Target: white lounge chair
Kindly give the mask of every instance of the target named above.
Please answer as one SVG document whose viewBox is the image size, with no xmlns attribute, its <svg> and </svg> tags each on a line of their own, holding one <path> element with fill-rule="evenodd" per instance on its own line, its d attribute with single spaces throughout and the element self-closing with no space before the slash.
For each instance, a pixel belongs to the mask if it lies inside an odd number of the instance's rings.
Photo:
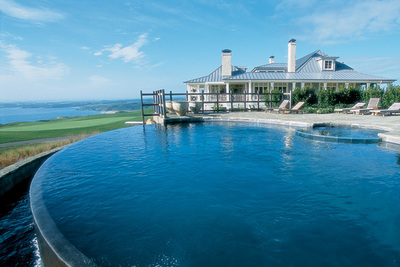
<svg viewBox="0 0 400 267">
<path fill-rule="evenodd" d="M 343 108 L 335 109 L 334 112 L 339 112 L 337 113 L 345 112 L 349 112 L 351 110 L 363 108 L 365 105 L 365 103 L 361 102 L 357 103 L 352 107 L 348 108 Z"/>
<path fill-rule="evenodd" d="M 282 109 L 278 112 L 287 113 L 285 114 L 293 113 L 297 113 L 301 112 L 301 109 L 305 103 L 306 102 L 299 101 L 301 102 L 299 102 L 291 109 Z"/>
<path fill-rule="evenodd" d="M 371 110 L 376 110 L 378 109 L 379 101 L 380 103 L 380 98 L 371 98 L 369 101 L 367 108 L 353 109 L 349 110 L 354 114 L 358 114 L 356 115 L 362 114 L 362 115 L 370 113 Z"/>
<path fill-rule="evenodd" d="M 378 115 L 379 114 L 383 116 L 388 115 L 392 115 L 394 113 L 400 113 L 400 103 L 394 103 L 387 109 L 383 109 L 373 110 L 369 111 L 374 115 Z"/>
<path fill-rule="evenodd" d="M 289 104 L 289 100 L 283 100 L 279 106 L 278 108 L 264 108 L 264 111 L 267 112 L 275 111 L 278 112 L 280 110 L 287 109 L 287 108 Z"/>
</svg>

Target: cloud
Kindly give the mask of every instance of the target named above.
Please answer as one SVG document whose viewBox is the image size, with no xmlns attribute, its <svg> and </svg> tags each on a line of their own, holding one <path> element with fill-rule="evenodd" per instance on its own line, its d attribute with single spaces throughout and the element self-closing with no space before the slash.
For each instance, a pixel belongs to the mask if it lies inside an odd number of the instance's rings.
<svg viewBox="0 0 400 267">
<path fill-rule="evenodd" d="M 346 61 L 350 62 L 352 66 L 356 69 L 361 72 L 370 74 L 371 70 L 371 66 L 374 66 L 374 75 L 377 75 L 389 78 L 394 79 L 399 79 L 400 67 L 398 63 L 400 60 L 400 56 L 392 56 L 390 57 L 364 57 L 348 58 Z M 398 80 L 397 83 L 400 81 Z"/>
<path fill-rule="evenodd" d="M 355 1 L 327 1 L 323 3 L 317 2 L 313 0 L 304 1 L 292 0 L 283 0 L 277 7 L 277 12 L 284 10 L 288 13 L 297 9 L 296 14 L 305 14 L 307 15 L 295 16 L 292 21 L 301 29 L 303 36 L 299 39 L 313 39 L 320 42 L 331 43 L 349 41 L 357 39 L 366 39 L 384 33 L 398 32 L 400 29 L 400 1 L 396 0 L 379 1 L 377 0 Z M 312 12 L 303 12 L 307 10 Z"/>
<path fill-rule="evenodd" d="M 128 46 L 123 47 L 123 45 L 121 44 L 116 44 L 113 46 L 94 53 L 94 55 L 98 56 L 103 55 L 104 52 L 109 52 L 108 58 L 109 57 L 115 59 L 121 58 L 124 62 L 137 62 L 145 56 L 145 54 L 139 49 L 141 48 L 148 43 L 148 34 L 146 33 L 139 36 L 138 40 L 134 43 Z"/>
<path fill-rule="evenodd" d="M 64 15 L 58 12 L 45 8 L 33 8 L 24 6 L 17 3 L 12 0 L 0 0 L 0 11 L 7 15 L 18 19 L 31 21 L 38 22 L 48 22 L 57 21 L 63 19 Z"/>
<path fill-rule="evenodd" d="M 36 66 L 28 60 L 33 56 L 28 52 L 20 49 L 14 45 L 7 45 L 0 43 L 0 50 L 6 53 L 6 58 L 8 61 L 6 66 L 4 66 L 10 73 L 18 78 L 22 77 L 29 80 L 39 80 L 56 79 L 60 78 L 64 76 L 69 72 L 69 68 L 68 68 L 63 64 L 54 62 L 53 59 L 51 62 L 44 64 L 40 56 Z"/>
</svg>

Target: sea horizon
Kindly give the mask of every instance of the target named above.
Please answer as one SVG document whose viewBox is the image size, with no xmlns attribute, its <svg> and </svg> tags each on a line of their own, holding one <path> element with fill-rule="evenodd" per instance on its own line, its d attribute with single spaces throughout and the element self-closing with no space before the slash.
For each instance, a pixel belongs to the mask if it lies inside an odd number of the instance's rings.
<svg viewBox="0 0 400 267">
<path fill-rule="evenodd" d="M 118 100 L 114 101 L 110 100 L 92 101 L 65 101 L 55 102 L 51 101 L 47 102 L 38 102 L 34 101 L 30 102 L 20 102 L 0 103 L 0 124 L 4 124 L 20 122 L 29 122 L 54 119 L 60 117 L 66 117 L 85 116 L 119 111 L 136 110 L 140 109 L 140 99 L 133 99 L 129 100 Z"/>
</svg>

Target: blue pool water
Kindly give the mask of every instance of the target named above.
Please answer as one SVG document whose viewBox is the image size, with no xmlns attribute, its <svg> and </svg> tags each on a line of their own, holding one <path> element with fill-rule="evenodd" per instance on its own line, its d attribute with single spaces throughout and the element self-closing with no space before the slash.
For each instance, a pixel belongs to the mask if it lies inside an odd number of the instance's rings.
<svg viewBox="0 0 400 267">
<path fill-rule="evenodd" d="M 398 266 L 400 262 L 400 152 L 387 149 L 375 144 L 363 144 L 351 145 L 343 143 L 320 142 L 296 136 L 294 129 L 255 125 L 206 123 L 208 124 L 182 124 L 159 128 L 151 126 L 126 128 L 98 135 L 72 145 L 52 157 L 40 168 L 31 185 L 31 198 L 33 209 L 41 208 L 35 199 L 41 198 L 57 228 L 66 240 L 98 265 L 107 266 L 375 266 Z"/>
<path fill-rule="evenodd" d="M 377 134 L 385 131 L 379 130 L 367 130 L 360 128 L 354 127 L 350 127 L 325 125 L 312 128 L 307 128 L 297 129 L 296 132 L 299 135 L 306 138 L 324 141 L 342 142 L 349 143 L 378 143 L 380 140 Z"/>
</svg>

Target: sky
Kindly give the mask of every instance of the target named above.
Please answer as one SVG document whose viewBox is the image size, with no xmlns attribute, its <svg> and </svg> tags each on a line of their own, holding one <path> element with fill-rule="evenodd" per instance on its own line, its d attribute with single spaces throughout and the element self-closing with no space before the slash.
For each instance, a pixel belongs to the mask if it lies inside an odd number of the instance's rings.
<svg viewBox="0 0 400 267">
<path fill-rule="evenodd" d="M 186 88 L 184 81 L 207 75 L 221 65 L 221 50 L 232 49 L 232 64 L 251 68 L 268 63 L 269 56 L 275 56 L 275 62 L 287 62 L 287 42 L 293 38 L 297 40 L 296 58 L 299 58 L 319 49 L 345 63 L 359 72 L 395 79 L 398 85 L 400 80 L 400 0 L 283 0 L 279 1 L 233 0 L 173 0 L 169 1 L 159 0 L 67 0 L 0 0 L 0 102 L 21 101 L 98 100 L 136 99 L 140 97 L 140 90 L 147 92 L 160 89 L 176 92 L 184 92 Z"/>
</svg>

